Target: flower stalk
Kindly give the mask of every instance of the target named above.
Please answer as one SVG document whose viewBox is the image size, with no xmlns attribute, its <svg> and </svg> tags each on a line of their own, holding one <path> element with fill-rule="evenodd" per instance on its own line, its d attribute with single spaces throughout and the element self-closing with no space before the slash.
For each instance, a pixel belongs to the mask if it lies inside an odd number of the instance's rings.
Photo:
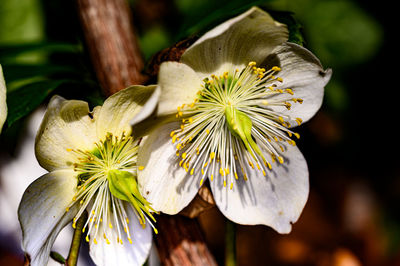
<svg viewBox="0 0 400 266">
<path fill-rule="evenodd" d="M 87 213 L 86 210 L 78 220 L 77 219 L 76 225 L 73 236 L 70 249 L 66 263 L 66 266 L 76 266 L 78 258 L 81 241 L 82 234 L 82 230 L 87 219 Z"/>
<path fill-rule="evenodd" d="M 236 266 L 236 228 L 234 223 L 229 220 L 226 220 L 225 244 L 225 265 L 228 266 Z"/>
</svg>

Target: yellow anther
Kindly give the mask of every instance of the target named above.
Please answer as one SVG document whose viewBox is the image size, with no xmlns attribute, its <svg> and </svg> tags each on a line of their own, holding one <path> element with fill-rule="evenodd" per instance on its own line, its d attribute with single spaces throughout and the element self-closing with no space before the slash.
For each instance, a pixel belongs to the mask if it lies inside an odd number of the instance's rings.
<svg viewBox="0 0 400 266">
<path fill-rule="evenodd" d="M 215 158 L 215 152 L 211 152 L 210 154 L 210 158 L 211 160 Z"/>
<path fill-rule="evenodd" d="M 180 117 L 184 115 L 183 114 L 182 111 L 179 111 L 178 113 L 178 117 L 179 115 Z"/>
<path fill-rule="evenodd" d="M 125 218 L 127 224 L 131 223 L 130 222 L 128 218 L 126 216 L 126 220 Z"/>
<path fill-rule="evenodd" d="M 236 172 L 234 172 L 235 178 L 237 181 L 238 177 L 238 176 Z"/>
<path fill-rule="evenodd" d="M 185 152 L 182 154 L 182 158 L 185 159 L 187 155 Z"/>
<path fill-rule="evenodd" d="M 233 188 L 233 182 L 231 182 L 230 186 L 230 190 L 234 189 Z"/>
<path fill-rule="evenodd" d="M 95 237 L 93 240 L 94 244 L 97 244 L 98 243 Z"/>
<path fill-rule="evenodd" d="M 301 126 L 302 121 L 303 122 L 301 118 L 297 118 L 295 119 L 299 126 L 300 124 Z"/>
<path fill-rule="evenodd" d="M 272 167 L 271 164 L 269 162 L 265 162 L 265 164 L 271 171 Z"/>
<path fill-rule="evenodd" d="M 132 243 L 132 239 L 128 237 L 128 240 L 131 245 Z"/>
<path fill-rule="evenodd" d="M 280 82 L 283 82 L 283 79 L 281 77 L 277 77 L 276 80 Z"/>
<path fill-rule="evenodd" d="M 204 175 L 204 168 L 202 168 L 201 171 L 202 175 Z"/>
<path fill-rule="evenodd" d="M 214 177 L 212 173 L 210 179 L 211 177 L 211 181 L 213 181 Z"/>
<path fill-rule="evenodd" d="M 199 155 L 199 148 L 197 146 L 196 150 L 196 154 Z"/>
<path fill-rule="evenodd" d="M 224 187 L 226 187 L 226 180 L 224 180 Z"/>
<path fill-rule="evenodd" d="M 188 121 L 190 124 L 193 123 L 193 118 L 191 116 L 188 120 Z"/>
<path fill-rule="evenodd" d="M 266 172 L 263 170 L 262 169 L 263 176 L 266 176 Z"/>
<path fill-rule="evenodd" d="M 292 95 L 294 95 L 293 91 L 291 90 L 293 89 L 288 88 L 287 87 L 286 92 Z"/>
<path fill-rule="evenodd" d="M 69 152 L 71 152 L 73 150 L 69 148 L 65 149 Z"/>
<path fill-rule="evenodd" d="M 278 119 L 280 123 L 284 123 L 284 119 L 282 117 L 278 117 Z"/>
<path fill-rule="evenodd" d="M 283 157 L 279 156 L 278 157 L 278 161 L 282 164 L 284 161 Z"/>
<path fill-rule="evenodd" d="M 109 228 L 112 229 L 113 227 L 111 223 L 111 221 L 109 224 Z"/>
<path fill-rule="evenodd" d="M 193 175 L 194 173 L 194 168 L 192 168 L 190 172 L 190 175 Z"/>
<path fill-rule="evenodd" d="M 250 61 L 248 65 L 251 66 L 255 66 L 256 64 L 256 62 L 252 61 L 251 62 Z"/>
<path fill-rule="evenodd" d="M 222 168 L 220 168 L 219 173 L 222 175 L 220 176 L 224 176 L 224 172 Z"/>
<path fill-rule="evenodd" d="M 66 207 L 66 212 L 69 212 L 70 208 L 71 207 Z"/>
<path fill-rule="evenodd" d="M 229 168 L 225 168 L 225 174 L 228 175 L 230 173 Z"/>
<path fill-rule="evenodd" d="M 174 135 L 172 138 L 172 143 L 176 143 L 175 142 L 177 139 L 177 135 Z"/>
<path fill-rule="evenodd" d="M 210 132 L 210 130 L 208 129 L 206 129 L 206 133 L 209 134 Z"/>
<path fill-rule="evenodd" d="M 87 234 L 85 238 L 86 242 L 89 242 L 89 236 Z"/>
<path fill-rule="evenodd" d="M 85 228 L 87 227 L 83 227 L 82 232 L 83 234 L 85 232 Z"/>
<path fill-rule="evenodd" d="M 144 168 L 144 166 L 139 166 L 138 169 L 140 171 L 142 171 Z"/>
<path fill-rule="evenodd" d="M 76 223 L 75 218 L 72 224 L 72 226 L 75 230 L 76 228 Z"/>
<path fill-rule="evenodd" d="M 279 66 L 275 66 L 270 69 L 273 71 L 281 71 L 281 68 L 277 67 Z"/>
<path fill-rule="evenodd" d="M 202 179 L 201 179 L 199 184 L 201 185 L 199 186 L 202 186 L 204 179 L 203 177 Z"/>
<path fill-rule="evenodd" d="M 300 134 L 298 133 L 294 133 L 294 134 L 298 140 L 300 138 Z"/>
<path fill-rule="evenodd" d="M 244 180 L 247 181 L 248 179 L 247 174 L 246 173 L 242 174 L 244 175 Z"/>
</svg>

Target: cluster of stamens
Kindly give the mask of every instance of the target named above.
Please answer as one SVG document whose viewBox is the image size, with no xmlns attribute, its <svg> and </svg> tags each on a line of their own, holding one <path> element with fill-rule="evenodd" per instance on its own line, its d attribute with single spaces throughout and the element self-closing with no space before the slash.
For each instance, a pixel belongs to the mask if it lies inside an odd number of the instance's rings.
<svg viewBox="0 0 400 266">
<path fill-rule="evenodd" d="M 136 177 L 138 168 L 136 163 L 138 144 L 132 137 L 124 134 L 120 137 L 108 133 L 105 139 L 95 144 L 96 148 L 92 151 L 83 151 L 79 149 L 67 149 L 76 155 L 77 160 L 74 164 L 74 171 L 76 171 L 78 180 L 77 191 L 70 204 L 66 209 L 67 213 L 75 204 L 79 209 L 73 220 L 72 226 L 76 229 L 76 223 L 86 209 L 88 212 L 88 217 L 82 229 L 83 234 L 87 230 L 86 241 L 89 242 L 89 235 L 93 235 L 93 241 L 96 245 L 100 238 L 104 238 L 107 244 L 111 244 L 106 232 L 107 227 L 114 230 L 108 230 L 108 232 L 116 232 L 117 236 L 117 242 L 123 244 L 122 232 L 124 232 L 129 242 L 133 243 L 129 226 L 130 220 L 129 220 L 126 208 L 132 208 L 141 225 L 145 227 L 146 221 L 151 225 L 155 232 L 158 232 L 150 220 L 156 222 L 150 211 L 154 211 L 147 202 L 136 202 L 129 207 L 127 202 L 118 198 L 113 195 L 109 188 L 109 171 L 116 170 L 132 172 L 132 177 Z"/>
<path fill-rule="evenodd" d="M 218 173 L 223 179 L 224 186 L 229 182 L 232 190 L 234 179 L 238 179 L 240 175 L 247 181 L 247 176 L 245 164 L 262 172 L 265 177 L 267 171 L 272 169 L 271 163 L 278 162 L 283 164 L 284 160 L 280 154 L 285 151 L 284 143 L 295 145 L 292 136 L 300 137 L 298 133 L 294 133 L 289 129 L 293 123 L 302 124 L 302 119 L 294 118 L 273 110 L 273 106 L 284 106 L 289 110 L 293 103 L 303 103 L 302 99 L 294 98 L 294 91 L 289 88 L 282 89 L 276 84 L 283 83 L 283 78 L 275 76 L 282 70 L 277 65 L 268 70 L 257 67 L 255 62 L 250 62 L 243 70 L 236 69 L 219 76 L 212 75 L 205 79 L 196 99 L 192 103 L 183 105 L 178 107 L 176 117 L 182 119 L 181 127 L 170 133 L 172 141 L 176 146 L 176 155 L 181 158 L 179 165 L 192 175 L 201 171 L 201 177 L 200 186 L 203 182 L 205 177 L 210 177 L 211 182 Z M 278 94 L 283 94 L 287 97 L 273 97 Z"/>
</svg>

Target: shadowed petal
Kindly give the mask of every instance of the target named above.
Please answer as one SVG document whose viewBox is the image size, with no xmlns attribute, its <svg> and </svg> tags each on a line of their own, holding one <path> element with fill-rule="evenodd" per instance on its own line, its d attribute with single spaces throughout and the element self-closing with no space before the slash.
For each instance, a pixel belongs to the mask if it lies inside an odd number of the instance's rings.
<svg viewBox="0 0 400 266">
<path fill-rule="evenodd" d="M 152 205 L 151 205 L 156 211 L 160 211 L 169 214 L 176 214 L 191 202 L 199 188 L 200 176 L 197 174 L 191 175 L 179 166 L 179 157 L 176 156 L 176 150 L 169 135 L 171 131 L 179 127 L 179 123 L 174 122 L 163 125 L 156 129 L 149 135 L 142 140 L 138 155 L 138 163 L 139 169 L 144 168 L 138 171 L 138 180 L 140 192 Z"/>
<path fill-rule="evenodd" d="M 22 246 L 23 250 L 27 253 L 31 261 L 32 266 L 39 266 L 46 265 L 49 258 L 50 250 L 58 234 L 73 218 L 77 210 L 73 207 L 66 213 L 66 208 L 71 202 L 74 195 L 77 182 L 74 171 L 69 169 L 64 169 L 51 172 L 42 176 L 33 182 L 25 191 L 18 209 L 18 215 L 23 234 Z"/>
<path fill-rule="evenodd" d="M 236 68 L 236 66 L 246 66 L 250 61 L 254 61 L 259 64 L 269 55 L 276 46 L 284 42 L 288 39 L 288 32 L 285 25 L 277 22 L 267 13 L 257 7 L 254 7 L 246 12 L 221 24 L 208 32 L 204 35 L 190 47 L 188 48 L 182 56 L 181 61 L 189 66 L 197 72 L 201 73 L 205 77 L 211 74 L 220 75 L 225 71 Z"/>
<path fill-rule="evenodd" d="M 265 177 L 261 171 L 252 169 L 247 163 L 245 168 L 248 178 L 247 182 L 241 177 L 237 180 L 233 179 L 234 184 L 232 190 L 223 186 L 222 178 L 216 178 L 210 182 L 215 201 L 221 212 L 229 219 L 240 224 L 250 225 L 261 224 L 269 226 L 273 228 L 280 233 L 289 233 L 291 230 L 291 224 L 297 221 L 302 211 L 308 197 L 309 188 L 307 164 L 303 156 L 296 146 L 287 145 L 287 151 L 283 154 L 286 163 L 282 164 L 273 163 L 272 167 L 272 171 L 267 170 L 267 174 Z"/>
<path fill-rule="evenodd" d="M 54 96 L 50 101 L 46 112 L 36 138 L 35 149 L 36 156 L 41 166 L 49 171 L 62 168 L 69 168 L 76 159 L 75 155 L 68 150 L 73 149 L 92 150 L 97 137 L 96 136 L 94 121 L 91 117 L 87 102 L 75 100 L 66 100 L 59 96 Z"/>
<path fill-rule="evenodd" d="M 105 231 L 109 244 L 107 243 L 105 239 L 99 239 L 97 244 L 90 240 L 90 255 L 97 266 L 108 266 L 139 265 L 143 265 L 148 257 L 151 248 L 152 240 L 152 230 L 149 224 L 143 229 L 138 220 L 131 207 L 128 203 L 124 205 L 129 219 L 129 227 L 132 241 L 132 245 L 126 237 L 126 235 L 121 227 L 122 232 L 121 234 L 123 243 L 121 244 L 117 242 L 118 235 L 115 226 L 113 229 L 106 226 Z M 102 224 L 99 229 L 102 231 Z"/>
<path fill-rule="evenodd" d="M 2 127 L 6 119 L 7 115 L 6 95 L 6 87 L 3 75 L 3 73 L 1 65 L 0 66 L 0 134 L 2 130 Z"/>
<path fill-rule="evenodd" d="M 126 136 L 131 133 L 131 128 L 130 121 L 136 117 L 134 116 L 139 116 L 137 120 L 132 122 L 136 123 L 139 122 L 145 118 L 145 116 L 150 115 L 156 107 L 159 90 L 157 86 L 153 85 L 149 86 L 144 86 L 136 85 L 127 88 L 116 93 L 109 97 L 104 103 L 99 113 L 97 123 L 96 121 L 98 138 L 103 139 L 106 135 L 109 132 L 116 136 L 120 136 L 124 131 Z M 151 98 L 153 95 L 157 96 L 156 99 Z M 146 102 L 150 99 L 154 99 L 148 102 Z"/>
<path fill-rule="evenodd" d="M 186 65 L 176 62 L 165 62 L 161 64 L 158 79 L 158 83 L 162 89 L 157 112 L 158 115 L 166 115 L 177 112 L 177 107 L 179 107 L 183 104 L 189 104 L 193 102 L 196 96 L 196 94 L 201 88 L 202 81 L 192 69 Z"/>
<path fill-rule="evenodd" d="M 322 103 L 324 92 L 324 88 L 330 79 L 332 72 L 330 69 L 324 70 L 319 60 L 308 50 L 296 44 L 290 43 L 285 43 L 275 49 L 273 53 L 268 57 L 262 65 L 266 64 L 270 66 L 276 65 L 280 66 L 282 70 L 276 75 L 283 79 L 283 83 L 275 83 L 278 85 L 275 89 L 286 89 L 290 88 L 293 92 L 293 96 L 285 94 L 279 94 L 274 97 L 274 99 L 285 98 L 299 98 L 303 100 L 302 104 L 296 103 L 292 104 L 292 108 L 289 110 L 282 106 L 278 107 L 273 107 L 274 110 L 290 116 L 294 119 L 298 117 L 302 119 L 304 123 L 309 120 L 319 109 Z"/>
</svg>

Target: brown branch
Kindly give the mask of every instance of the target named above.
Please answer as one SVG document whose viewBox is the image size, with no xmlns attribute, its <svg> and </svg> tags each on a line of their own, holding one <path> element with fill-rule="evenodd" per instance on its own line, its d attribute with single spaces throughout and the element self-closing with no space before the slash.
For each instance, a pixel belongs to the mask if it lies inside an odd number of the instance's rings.
<svg viewBox="0 0 400 266">
<path fill-rule="evenodd" d="M 95 72 L 105 95 L 108 96 L 116 92 L 133 84 L 143 84 L 146 78 L 141 72 L 144 65 L 132 23 L 132 17 L 128 3 L 124 0 L 77 0 L 78 11 L 86 42 L 87 47 L 90 54 Z"/>
<path fill-rule="evenodd" d="M 147 78 L 142 74 L 143 62 L 137 43 L 132 22 L 129 6 L 125 0 L 77 0 L 78 11 L 86 41 L 87 48 L 91 56 L 93 67 L 100 83 L 106 95 L 110 95 L 124 88 L 134 84 L 144 84 Z M 215 260 L 206 245 L 197 221 L 179 216 L 167 216 L 161 215 L 157 223 L 159 235 L 155 238 L 158 248 L 162 265 L 216 265 Z"/>
<path fill-rule="evenodd" d="M 199 226 L 196 220 L 190 219 L 179 215 L 175 216 L 160 215 L 158 218 L 159 230 L 159 234 L 157 237 L 156 243 L 159 253 L 160 260 L 164 266 L 170 266 L 201 265 L 207 265 L 212 266 L 217 265 L 215 259 L 211 255 L 205 243 Z"/>
</svg>

